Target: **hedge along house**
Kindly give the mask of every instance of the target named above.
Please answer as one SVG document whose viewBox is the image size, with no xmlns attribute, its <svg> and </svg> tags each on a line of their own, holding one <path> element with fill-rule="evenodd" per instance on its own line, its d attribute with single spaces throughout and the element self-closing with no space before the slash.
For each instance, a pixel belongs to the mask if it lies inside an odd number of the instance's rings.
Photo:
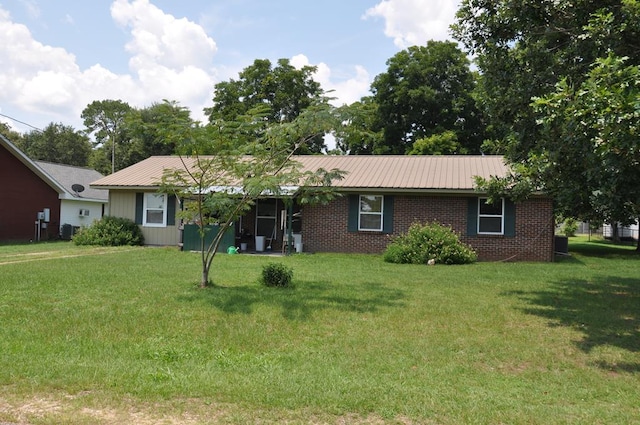
<svg viewBox="0 0 640 425">
<path fill-rule="evenodd" d="M 32 160 L 6 138 L 0 135 L 0 227 L 0 241 L 25 241 L 50 240 L 68 236 L 70 238 L 74 228 L 90 225 L 94 220 L 101 218 L 107 209 L 108 191 L 89 188 L 89 184 L 103 175 L 91 169 Z"/>
<path fill-rule="evenodd" d="M 488 205 L 486 196 L 474 189 L 474 177 L 503 176 L 509 171 L 501 156 L 294 156 L 305 170 L 338 169 L 346 173 L 344 178 L 332 184 L 342 196 L 325 205 L 295 206 L 293 230 L 306 252 L 382 253 L 393 237 L 405 233 L 413 222 L 435 222 L 450 226 L 459 234 L 462 241 L 471 245 L 482 260 L 552 261 L 554 254 L 554 225 L 552 200 L 539 193 L 518 204 L 505 200 Z M 135 220 L 140 223 L 147 245 L 180 245 L 180 224 L 174 215 L 180 204 L 174 197 L 158 193 L 158 183 L 164 170 L 184 167 L 179 158 L 170 156 L 150 158 L 92 183 L 95 188 L 109 189 L 111 214 Z M 257 202 L 253 209 L 238 222 L 235 229 L 237 243 L 248 242 L 249 249 L 262 248 L 261 241 L 278 250 L 287 239 L 285 225 L 286 208 L 284 200 L 265 197 Z"/>
</svg>

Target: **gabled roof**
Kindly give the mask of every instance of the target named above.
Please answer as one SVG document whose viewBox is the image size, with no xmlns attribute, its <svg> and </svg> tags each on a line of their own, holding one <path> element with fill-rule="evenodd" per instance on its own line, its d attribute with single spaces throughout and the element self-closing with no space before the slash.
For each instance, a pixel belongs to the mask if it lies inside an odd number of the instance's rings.
<svg viewBox="0 0 640 425">
<path fill-rule="evenodd" d="M 101 173 L 89 168 L 57 164 L 43 161 L 33 161 L 42 169 L 59 183 L 73 198 L 85 200 L 97 200 L 108 201 L 108 191 L 103 189 L 90 188 L 90 183 L 103 177 Z"/>
<path fill-rule="evenodd" d="M 96 171 L 84 168 L 65 165 L 48 163 L 40 161 L 33 161 L 5 137 L 0 134 L 0 146 L 4 147 L 30 170 L 59 194 L 59 199 L 78 199 L 102 202 L 108 202 L 108 192 L 100 189 L 92 189 L 81 197 L 70 187 L 74 184 L 81 184 L 88 188 L 90 183 L 95 180 L 103 176 Z M 76 181 L 70 182 L 75 177 Z"/>
<path fill-rule="evenodd" d="M 467 156 L 463 155 L 437 156 L 387 156 L 383 155 L 363 156 L 348 156 L 310 155 L 308 156 L 295 156 L 294 159 L 302 164 L 303 169 L 312 171 L 322 168 L 327 170 L 338 169 L 347 173 L 342 180 L 333 182 L 333 186 L 346 191 L 372 189 L 390 191 L 469 192 L 474 190 L 474 176 L 488 178 L 494 176 L 506 176 L 508 169 L 501 156 Z M 108 189 L 156 189 L 164 171 L 168 169 L 184 169 L 183 163 L 178 156 L 153 156 L 136 164 L 93 182 L 92 187 Z M 188 167 L 192 164 L 193 158 L 184 158 Z"/>
</svg>

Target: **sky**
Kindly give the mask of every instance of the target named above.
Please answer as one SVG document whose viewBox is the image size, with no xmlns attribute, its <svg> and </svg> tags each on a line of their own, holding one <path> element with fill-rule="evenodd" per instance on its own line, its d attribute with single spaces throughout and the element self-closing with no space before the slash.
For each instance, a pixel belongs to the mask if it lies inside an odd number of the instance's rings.
<svg viewBox="0 0 640 425">
<path fill-rule="evenodd" d="M 0 0 L 0 120 L 19 132 L 42 129 L 51 123 L 60 123 L 80 130 L 84 128 L 81 117 L 82 110 L 94 100 L 121 100 L 136 108 L 142 108 L 166 100 L 176 101 L 191 111 L 192 118 L 206 122 L 203 109 L 212 105 L 213 91 L 216 83 L 238 78 L 238 73 L 258 59 L 268 59 L 274 64 L 281 58 L 289 59 L 294 66 L 312 65 L 318 67 L 314 79 L 335 98 L 335 105 L 349 104 L 370 94 L 369 88 L 376 75 L 386 71 L 386 61 L 411 45 L 425 45 L 428 40 L 450 40 L 449 26 L 453 21 L 459 0 L 185 0 Z"/>
</svg>

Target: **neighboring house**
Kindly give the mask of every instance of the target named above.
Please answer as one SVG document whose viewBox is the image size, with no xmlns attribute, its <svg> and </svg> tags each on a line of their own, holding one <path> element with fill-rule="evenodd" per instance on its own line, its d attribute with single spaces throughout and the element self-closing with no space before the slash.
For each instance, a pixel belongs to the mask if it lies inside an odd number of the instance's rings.
<svg viewBox="0 0 640 425">
<path fill-rule="evenodd" d="M 554 221 L 552 200 L 539 194 L 518 204 L 505 200 L 489 205 L 485 196 L 474 189 L 474 177 L 504 176 L 508 169 L 500 156 L 321 156 L 294 156 L 306 170 L 337 169 L 347 172 L 345 178 L 333 183 L 342 196 L 326 205 L 296 206 L 293 230 L 301 247 L 311 252 L 382 253 L 392 238 L 406 232 L 412 223 L 436 221 L 452 227 L 460 236 L 462 241 L 471 245 L 482 260 L 552 261 L 554 256 Z M 158 193 L 158 183 L 164 170 L 184 167 L 177 156 L 150 158 L 92 183 L 92 187 L 109 190 L 111 214 L 134 220 L 141 226 L 147 245 L 180 245 L 181 225 L 175 214 L 181 203 L 175 197 Z M 253 209 L 236 224 L 236 245 L 247 242 L 251 249 L 264 250 L 263 243 L 275 250 L 280 248 L 286 238 L 283 227 L 285 206 L 282 199 L 265 198 L 257 202 Z"/>
<path fill-rule="evenodd" d="M 12 241 L 49 240 L 72 235 L 63 233 L 72 232 L 74 228 L 88 225 L 105 214 L 108 200 L 108 191 L 89 187 L 90 183 L 104 176 L 94 170 L 80 167 L 63 165 L 31 160 L 5 137 L 0 135 L 0 213 L 0 241 Z"/>
</svg>

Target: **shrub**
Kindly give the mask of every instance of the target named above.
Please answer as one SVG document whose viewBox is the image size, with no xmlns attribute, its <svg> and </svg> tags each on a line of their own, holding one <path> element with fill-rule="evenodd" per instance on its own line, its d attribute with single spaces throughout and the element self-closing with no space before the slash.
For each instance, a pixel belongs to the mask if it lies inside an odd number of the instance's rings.
<svg viewBox="0 0 640 425">
<path fill-rule="evenodd" d="M 263 267 L 262 276 L 261 280 L 263 284 L 269 287 L 286 287 L 290 286 L 292 281 L 293 275 L 293 270 L 280 263 L 270 263 Z"/>
<path fill-rule="evenodd" d="M 572 218 L 567 218 L 564 222 L 563 227 L 563 231 L 564 235 L 568 237 L 572 237 L 575 236 L 578 228 L 578 224 L 576 220 Z"/>
<path fill-rule="evenodd" d="M 457 234 L 449 227 L 434 222 L 425 224 L 416 223 L 412 224 L 407 232 L 393 239 L 384 252 L 384 261 L 396 263 L 427 264 L 431 261 L 437 264 L 465 264 L 474 262 L 478 259 L 475 251 L 469 246 L 461 242 Z"/>
<path fill-rule="evenodd" d="M 131 220 L 124 218 L 110 216 L 106 216 L 99 220 L 95 221 L 91 226 L 80 229 L 73 237 L 73 242 L 77 245 L 97 245 L 102 246 L 141 245 L 145 242 L 142 232 L 139 227 Z"/>
</svg>

